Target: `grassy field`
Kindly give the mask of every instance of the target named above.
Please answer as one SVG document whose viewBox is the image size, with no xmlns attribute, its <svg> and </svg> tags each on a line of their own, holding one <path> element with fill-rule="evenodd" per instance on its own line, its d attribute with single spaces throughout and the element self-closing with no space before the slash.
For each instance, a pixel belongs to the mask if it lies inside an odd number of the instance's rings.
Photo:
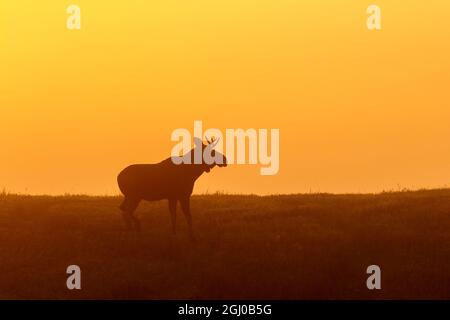
<svg viewBox="0 0 450 320">
<path fill-rule="evenodd" d="M 143 231 L 139 234 L 125 230 L 118 208 L 121 198 L 76 196 L 53 197 L 0 194 L 0 299 L 95 299 L 141 298 L 146 299 L 247 299 L 329 299 L 450 298 L 450 189 L 426 191 L 389 193 L 374 195 L 334 195 L 324 194 L 268 196 L 210 195 L 192 197 L 192 210 L 197 241 L 193 244 L 188 241 L 186 221 L 178 208 L 177 235 L 172 236 L 166 201 L 141 204 L 137 212 L 142 221 Z M 66 287 L 66 267 L 72 264 L 80 265 L 82 272 L 82 290 L 69 291 Z M 382 290 L 369 291 L 366 287 L 366 267 L 372 264 L 380 265 L 382 272 Z"/>
</svg>

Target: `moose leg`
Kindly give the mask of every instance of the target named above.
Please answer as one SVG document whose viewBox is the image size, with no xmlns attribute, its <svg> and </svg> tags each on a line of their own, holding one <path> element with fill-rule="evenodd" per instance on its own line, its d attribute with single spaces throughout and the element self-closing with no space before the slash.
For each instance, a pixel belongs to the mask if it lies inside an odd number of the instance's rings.
<svg viewBox="0 0 450 320">
<path fill-rule="evenodd" d="M 133 223 L 136 230 L 139 231 L 140 229 L 140 222 L 133 214 L 139 204 L 140 200 L 141 199 L 126 197 L 125 198 L 123 202 L 120 207 L 127 228 L 131 229 Z"/>
<path fill-rule="evenodd" d="M 141 225 L 140 221 L 137 217 L 136 218 L 132 212 L 131 215 L 130 213 L 133 223 L 134 221 L 135 230 L 139 232 L 141 231 Z"/>
<path fill-rule="evenodd" d="M 120 208 L 122 212 L 122 216 L 126 225 L 127 229 L 132 229 L 132 222 L 131 217 L 129 211 L 129 205 L 130 201 L 129 198 L 125 197 L 121 205 L 120 204 Z"/>
<path fill-rule="evenodd" d="M 190 239 L 193 241 L 195 240 L 193 233 L 192 225 L 192 221 L 190 209 L 190 199 L 191 198 L 188 197 L 180 199 L 180 203 L 186 219 L 188 226 Z"/>
<path fill-rule="evenodd" d="M 176 212 L 177 200 L 175 199 L 169 199 L 169 209 L 171 217 L 172 231 L 175 236 L 176 233 Z"/>
</svg>

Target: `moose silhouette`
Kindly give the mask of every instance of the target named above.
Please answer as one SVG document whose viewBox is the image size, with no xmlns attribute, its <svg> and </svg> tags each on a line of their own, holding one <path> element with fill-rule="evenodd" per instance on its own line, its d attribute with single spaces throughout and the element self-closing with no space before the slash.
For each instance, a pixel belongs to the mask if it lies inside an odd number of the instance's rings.
<svg viewBox="0 0 450 320">
<path fill-rule="evenodd" d="M 142 200 L 153 201 L 168 199 L 169 209 L 171 217 L 172 230 L 175 235 L 176 212 L 177 202 L 179 202 L 186 218 L 189 230 L 189 236 L 193 241 L 194 237 L 192 227 L 192 221 L 190 209 L 190 197 L 192 193 L 195 181 L 205 172 L 209 172 L 216 164 L 220 167 L 227 167 L 227 157 L 213 149 L 217 144 L 218 140 L 208 140 L 206 145 L 199 139 L 195 139 L 195 147 L 190 151 L 181 157 L 171 157 L 155 164 L 134 164 L 127 167 L 119 173 L 117 179 L 119 187 L 125 198 L 120 206 L 124 220 L 128 228 L 140 231 L 141 227 L 140 222 L 137 217 L 134 216 L 134 212 Z M 201 148 L 202 154 L 205 148 L 210 148 L 210 155 L 216 159 L 220 159 L 209 164 L 202 160 L 199 164 L 195 164 L 194 157 L 197 148 Z M 174 158 L 188 160 L 190 161 L 174 161 Z"/>
</svg>

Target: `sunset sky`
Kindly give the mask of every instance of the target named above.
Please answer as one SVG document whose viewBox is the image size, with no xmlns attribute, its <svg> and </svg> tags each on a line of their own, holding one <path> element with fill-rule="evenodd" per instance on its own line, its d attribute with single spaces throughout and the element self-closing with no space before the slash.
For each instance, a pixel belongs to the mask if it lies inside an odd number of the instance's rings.
<svg viewBox="0 0 450 320">
<path fill-rule="evenodd" d="M 174 144 L 170 139 L 173 130 L 179 128 L 193 129 L 193 120 L 202 120 L 205 128 L 280 128 L 280 170 L 276 176 L 259 175 L 260 165 L 238 165 L 215 169 L 198 180 L 195 193 L 222 191 L 234 193 L 373 192 L 403 188 L 444 187 L 450 183 L 450 3 L 446 0 L 411 1 L 313 0 L 156 0 L 152 1 L 27 0 L 0 2 L 0 190 L 36 194 L 86 193 L 91 194 L 119 194 L 115 176 L 128 164 L 157 162 L 168 157 Z M 382 31 L 369 31 L 366 26 L 366 9 L 373 2 L 382 9 Z M 81 30 L 68 30 L 66 7 L 76 3 L 81 9 Z"/>
</svg>

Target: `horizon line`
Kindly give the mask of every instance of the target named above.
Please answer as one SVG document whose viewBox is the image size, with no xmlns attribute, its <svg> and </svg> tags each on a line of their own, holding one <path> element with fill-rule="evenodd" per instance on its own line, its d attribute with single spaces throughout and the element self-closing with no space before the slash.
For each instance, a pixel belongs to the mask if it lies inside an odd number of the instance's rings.
<svg viewBox="0 0 450 320">
<path fill-rule="evenodd" d="M 376 192 L 340 192 L 336 193 L 324 191 L 319 191 L 283 193 L 260 194 L 254 193 L 237 193 L 218 191 L 210 193 L 209 192 L 203 193 L 193 193 L 192 196 L 254 196 L 259 197 L 282 196 L 319 195 L 376 195 L 394 193 L 410 193 L 419 192 L 442 191 L 450 191 L 450 187 L 446 186 L 445 187 L 429 188 L 419 188 L 415 189 L 407 188 L 384 190 Z M 0 193 L 0 197 L 15 196 L 40 197 L 80 197 L 103 198 L 114 198 L 123 197 L 123 195 L 119 193 L 115 194 L 99 194 L 77 193 L 45 194 L 47 193 L 30 193 L 10 192 L 3 189 Z"/>
</svg>

